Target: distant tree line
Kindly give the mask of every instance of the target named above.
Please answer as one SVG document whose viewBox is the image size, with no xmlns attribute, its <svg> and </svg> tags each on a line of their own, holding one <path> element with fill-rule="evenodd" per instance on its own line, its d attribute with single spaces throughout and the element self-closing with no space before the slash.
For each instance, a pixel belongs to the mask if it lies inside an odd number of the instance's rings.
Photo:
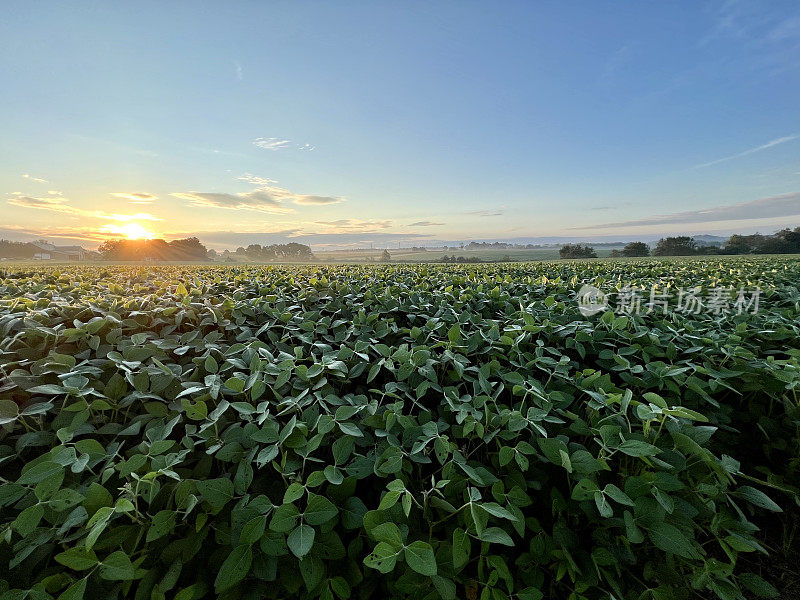
<svg viewBox="0 0 800 600">
<path fill-rule="evenodd" d="M 758 234 L 746 235 L 732 235 L 725 244 L 719 247 L 698 244 L 693 238 L 686 236 L 661 238 L 653 250 L 653 255 L 658 256 L 722 255 L 763 254 L 795 254 L 800 253 L 800 226 L 794 229 L 785 228 L 771 235 Z"/>
<path fill-rule="evenodd" d="M 613 257 L 647 257 L 650 253 L 649 245 L 643 242 L 630 242 L 621 250 L 612 250 L 610 256 Z"/>
<path fill-rule="evenodd" d="M 498 259 L 487 260 L 477 256 L 468 257 L 452 255 L 452 257 L 445 254 L 445 255 L 440 258 L 438 262 L 446 263 L 467 264 L 489 262 L 487 263 L 508 262 L 514 262 L 510 255 L 506 254 Z"/>
<path fill-rule="evenodd" d="M 800 254 L 800 226 L 794 229 L 785 228 L 771 235 L 758 234 L 748 235 L 732 235 L 725 244 L 718 246 L 699 243 L 691 236 L 678 236 L 661 238 L 652 250 L 652 256 L 736 255 L 751 254 Z M 566 244 L 559 250 L 561 259 L 592 258 L 597 256 L 593 246 L 578 244 Z M 621 250 L 612 250 L 610 257 L 645 257 L 651 254 L 649 246 L 643 242 L 630 242 Z"/>
<path fill-rule="evenodd" d="M 138 240 L 107 240 L 98 247 L 98 251 L 104 260 L 133 261 L 153 260 L 172 261 L 200 261 L 207 260 L 207 249 L 195 236 L 184 239 L 179 239 L 168 242 L 162 239 Z"/>
<path fill-rule="evenodd" d="M 15 259 L 24 259 L 33 258 L 35 253 L 42 251 L 31 243 L 5 240 L 0 240 L 0 257 Z"/>
<path fill-rule="evenodd" d="M 263 261 L 286 260 L 313 260 L 314 256 L 309 246 L 297 243 L 289 243 L 287 244 L 275 244 L 266 246 L 262 246 L 258 244 L 252 244 L 246 247 L 241 247 L 237 248 L 235 254 L 249 259 Z"/>
<path fill-rule="evenodd" d="M 447 263 L 457 263 L 461 264 L 466 263 L 479 263 L 484 262 L 481 258 L 476 256 L 470 257 L 458 256 L 454 255 L 451 257 L 445 254 L 445 255 L 441 257 L 440 262 Z"/>
<path fill-rule="evenodd" d="M 594 248 L 588 245 L 572 244 L 565 244 L 559 251 L 560 258 L 565 259 L 598 258 Z"/>
<path fill-rule="evenodd" d="M 726 254 L 791 254 L 800 253 L 800 226 L 792 230 L 788 228 L 783 229 L 772 235 L 755 234 L 751 235 L 732 235 L 723 248 Z"/>
</svg>

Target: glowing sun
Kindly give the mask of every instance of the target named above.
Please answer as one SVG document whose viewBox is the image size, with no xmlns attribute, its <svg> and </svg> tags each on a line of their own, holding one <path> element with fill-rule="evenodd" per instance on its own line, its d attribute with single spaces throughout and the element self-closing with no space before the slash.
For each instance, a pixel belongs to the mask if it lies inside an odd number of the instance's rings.
<svg viewBox="0 0 800 600">
<path fill-rule="evenodd" d="M 143 239 L 150 239 L 154 233 L 137 223 L 125 223 L 127 224 L 116 226 L 114 228 L 116 233 L 122 234 L 128 239 L 132 240 Z"/>
</svg>

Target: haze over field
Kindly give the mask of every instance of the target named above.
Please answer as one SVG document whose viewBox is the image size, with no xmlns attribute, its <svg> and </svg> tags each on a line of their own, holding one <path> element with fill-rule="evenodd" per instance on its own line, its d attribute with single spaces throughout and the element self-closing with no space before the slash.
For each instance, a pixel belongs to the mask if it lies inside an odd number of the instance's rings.
<svg viewBox="0 0 800 600">
<path fill-rule="evenodd" d="M 120 4 L 6 3 L 0 30 L 0 71 L 4 85 L 0 115 L 0 239 L 43 239 L 93 248 L 107 238 L 198 237 L 210 248 L 299 242 L 317 249 L 432 244 L 448 240 L 611 239 L 653 239 L 670 233 L 747 233 L 800 225 L 800 123 L 796 106 L 800 84 L 800 10 L 796 2 L 633 3 L 613 13 L 600 3 L 560 4 L 386 3 L 288 4 L 156 3 Z"/>
</svg>

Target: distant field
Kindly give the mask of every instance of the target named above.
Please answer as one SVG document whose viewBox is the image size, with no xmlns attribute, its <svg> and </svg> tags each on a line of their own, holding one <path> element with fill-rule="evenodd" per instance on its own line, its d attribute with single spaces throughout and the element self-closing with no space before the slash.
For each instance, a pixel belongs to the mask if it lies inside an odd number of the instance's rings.
<svg viewBox="0 0 800 600">
<path fill-rule="evenodd" d="M 439 261 L 444 255 L 471 258 L 477 257 L 485 261 L 499 261 L 507 257 L 514 261 L 538 261 L 559 259 L 559 248 L 555 247 L 528 249 L 452 249 L 446 250 L 434 249 L 423 251 L 416 251 L 407 249 L 395 250 L 388 249 L 392 262 L 407 262 L 411 263 Z M 315 255 L 321 262 L 356 262 L 379 261 L 383 249 L 371 250 L 339 251 L 315 251 Z M 608 257 L 613 249 L 621 249 L 622 246 L 595 247 L 598 257 Z"/>
</svg>

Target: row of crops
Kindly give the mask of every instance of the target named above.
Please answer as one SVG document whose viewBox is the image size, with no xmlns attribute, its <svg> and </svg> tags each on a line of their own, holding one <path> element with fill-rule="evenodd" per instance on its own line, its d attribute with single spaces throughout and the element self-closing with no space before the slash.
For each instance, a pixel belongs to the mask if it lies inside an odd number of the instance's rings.
<svg viewBox="0 0 800 600">
<path fill-rule="evenodd" d="M 800 260 L 736 259 L 716 260 L 436 266 L 214 267 L 12 267 L 0 276 L 0 600 L 156 599 L 397 598 L 468 600 L 754 598 L 787 595 L 795 542 L 800 459 L 800 325 Z M 614 296 L 640 289 L 647 300 L 655 284 L 660 297 L 700 286 L 703 297 L 731 294 L 729 310 L 605 310 L 582 316 L 575 294 L 586 283 Z M 737 291 L 758 289 L 761 304 L 736 307 Z"/>
</svg>

